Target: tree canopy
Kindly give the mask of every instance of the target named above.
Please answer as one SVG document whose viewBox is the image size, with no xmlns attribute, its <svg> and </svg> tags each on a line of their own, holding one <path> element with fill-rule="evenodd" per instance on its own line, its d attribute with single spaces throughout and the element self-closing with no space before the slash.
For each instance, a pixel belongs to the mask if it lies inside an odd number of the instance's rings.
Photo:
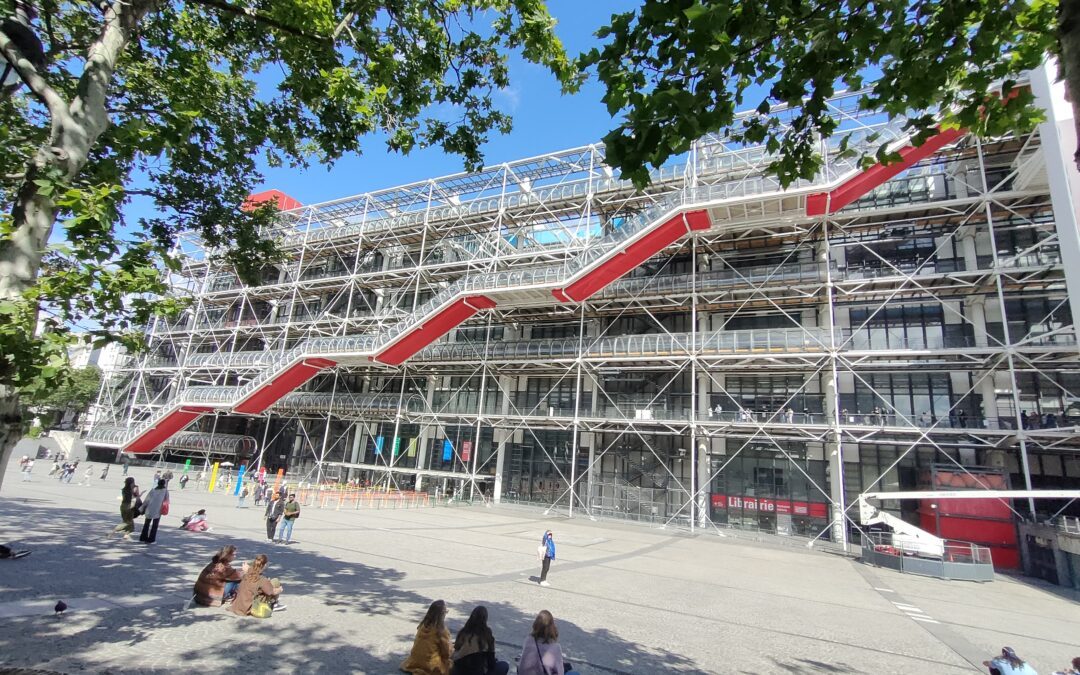
<svg viewBox="0 0 1080 675">
<path fill-rule="evenodd" d="M 72 370 L 69 380 L 62 385 L 51 390 L 37 402 L 39 407 L 62 412 L 68 409 L 83 413 L 96 399 L 101 385 L 102 375 L 100 368 L 96 366 L 89 366 Z"/>
<path fill-rule="evenodd" d="M 648 166 L 659 166 L 707 133 L 725 131 L 734 142 L 763 143 L 778 156 L 771 167 L 784 184 L 814 176 L 822 166 L 816 139 L 830 135 L 837 122 L 828 112 L 827 100 L 841 90 L 864 91 L 859 105 L 894 117 L 910 116 L 908 126 L 917 143 L 932 135 L 939 124 L 953 125 L 990 136 L 1008 130 L 1029 130 L 1040 117 L 1029 91 L 1012 89 L 1022 72 L 1038 67 L 1049 54 L 1061 54 L 1065 78 L 1072 86 L 1074 105 L 1080 104 L 1080 10 L 1076 1 L 1063 3 L 1060 23 L 1054 0 L 645 0 L 636 11 L 618 14 L 597 34 L 604 43 L 582 57 L 583 65 L 593 69 L 606 88 L 604 99 L 612 116 L 622 115 L 622 123 L 604 138 L 608 161 L 640 185 L 648 180 Z M 765 114 L 779 106 L 798 108 L 785 124 Z M 764 115 L 737 119 L 736 112 L 755 109 Z M 999 82 L 1002 92 L 991 93 Z"/>
<path fill-rule="evenodd" d="M 6 206 L 0 215 L 0 386 L 43 395 L 62 373 L 68 327 L 81 321 L 99 339 L 125 339 L 134 347 L 153 313 L 177 311 L 176 301 L 164 298 L 166 273 L 177 264 L 170 252 L 179 231 L 192 230 L 246 280 L 254 280 L 274 254 L 273 244 L 259 236 L 274 214 L 268 207 L 248 213 L 239 207 L 262 179 L 257 166 L 331 164 L 347 153 L 362 153 L 374 142 L 401 153 L 431 145 L 461 157 L 468 168 L 482 164 L 481 146 L 491 133 L 509 133 L 512 120 L 492 102 L 494 92 L 508 86 L 508 55 L 515 52 L 548 69 L 568 90 L 578 86 L 577 71 L 553 32 L 554 22 L 542 0 L 121 0 L 94 4 L 17 0 L 15 13 L 0 26 L 0 66 L 14 63 L 19 89 L 0 98 L 0 198 Z M 135 195 L 151 200 L 156 216 L 124 223 L 123 204 Z M 38 59 L 23 39 L 28 29 L 44 46 Z M 61 244 L 47 245 L 56 222 L 64 229 Z"/>
</svg>

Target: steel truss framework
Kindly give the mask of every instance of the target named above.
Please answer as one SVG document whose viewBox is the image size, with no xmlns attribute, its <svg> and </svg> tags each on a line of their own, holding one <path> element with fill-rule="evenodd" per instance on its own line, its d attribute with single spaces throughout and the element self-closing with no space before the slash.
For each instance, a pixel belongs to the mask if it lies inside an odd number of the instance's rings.
<svg viewBox="0 0 1080 675">
<path fill-rule="evenodd" d="M 841 132 L 821 149 L 829 159 L 822 181 L 783 191 L 767 175 L 768 153 L 709 136 L 640 192 L 614 177 L 599 145 L 576 149 L 287 212 L 276 233 L 291 259 L 266 273 L 262 286 L 245 286 L 193 238 L 182 240 L 176 292 L 192 298 L 190 313 L 172 325 L 160 320 L 148 332 L 148 350 L 102 389 L 92 442 L 119 448 L 171 408 L 194 427 L 164 442 L 164 452 L 253 462 L 309 480 L 361 478 L 421 488 L 435 484 L 597 516 L 635 517 L 691 528 L 745 523 L 761 514 L 734 513 L 725 495 L 826 504 L 830 515 L 800 519 L 800 534 L 845 540 L 859 492 L 915 487 L 914 472 L 938 462 L 966 471 L 977 466 L 1002 467 L 1026 488 L 1080 486 L 1080 448 L 1071 404 L 1080 401 L 1080 365 L 1039 135 L 983 140 L 956 135 L 934 153 L 843 207 L 811 217 L 807 194 L 856 170 L 832 152 L 844 134 L 857 144 L 897 129 L 844 96 L 833 102 Z M 690 230 L 581 302 L 563 302 L 561 279 L 536 284 L 537 270 L 572 271 L 610 254 L 597 241 L 632 241 L 637 224 L 701 194 L 708 226 Z M 424 325 L 476 278 L 486 279 L 480 291 L 498 299 L 397 366 L 379 363 L 380 353 L 328 341 L 380 333 L 389 342 Z M 236 392 L 284 375 L 273 369 L 315 339 L 335 345 L 301 390 L 283 394 L 257 414 L 237 415 Z"/>
</svg>

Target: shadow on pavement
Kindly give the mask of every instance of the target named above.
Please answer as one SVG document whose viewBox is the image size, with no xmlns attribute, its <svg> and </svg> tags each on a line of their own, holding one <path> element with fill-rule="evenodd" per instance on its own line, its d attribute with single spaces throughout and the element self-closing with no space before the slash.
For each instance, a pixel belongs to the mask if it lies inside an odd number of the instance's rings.
<svg viewBox="0 0 1080 675">
<path fill-rule="evenodd" d="M 273 546 L 216 532 L 196 534 L 177 529 L 175 517 L 159 530 L 157 543 L 151 546 L 108 538 L 119 517 L 92 511 L 4 499 L 0 504 L 0 538 L 34 550 L 31 557 L 0 566 L 0 605 L 20 601 L 95 597 L 132 606 L 69 613 L 61 618 L 42 614 L 0 620 L 0 667 L 44 668 L 57 671 L 129 672 L 146 670 L 209 669 L 219 672 L 281 671 L 394 673 L 407 654 L 413 636 L 410 629 L 404 632 L 366 621 L 378 617 L 393 617 L 396 625 L 414 625 L 434 598 L 396 587 L 406 576 L 400 571 L 338 560 L 293 547 Z M 268 575 L 280 577 L 285 588 L 284 603 L 303 597 L 304 611 L 286 611 L 263 621 L 236 617 L 223 609 L 185 608 L 196 575 L 221 545 L 237 544 L 241 561 L 264 551 L 271 559 Z M 584 630 L 567 617 L 557 616 L 561 643 L 580 673 L 706 673 L 685 657 L 667 650 L 648 650 L 605 629 Z M 514 665 L 535 615 L 506 603 L 479 598 L 470 603 L 454 602 L 448 623 L 454 635 L 476 603 L 488 606 L 500 658 Z"/>
</svg>

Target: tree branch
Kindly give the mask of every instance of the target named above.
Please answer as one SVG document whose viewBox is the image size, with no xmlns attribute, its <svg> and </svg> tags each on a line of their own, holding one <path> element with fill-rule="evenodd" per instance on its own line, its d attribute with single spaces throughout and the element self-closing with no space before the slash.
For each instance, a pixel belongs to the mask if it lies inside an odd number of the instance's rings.
<svg viewBox="0 0 1080 675">
<path fill-rule="evenodd" d="M 331 41 L 329 37 L 311 33 L 299 28 L 285 24 L 254 9 L 236 6 L 222 0 L 188 0 L 188 2 L 201 5 L 239 16 L 245 17 L 257 22 L 296 36 L 320 43 L 327 43 Z"/>
<path fill-rule="evenodd" d="M 42 76 L 5 33 L 0 30 L 0 54 L 6 61 L 12 65 L 15 71 L 30 90 L 49 109 L 51 117 L 55 120 L 66 115 L 68 111 L 68 106 L 61 96 L 48 84 Z"/>
</svg>

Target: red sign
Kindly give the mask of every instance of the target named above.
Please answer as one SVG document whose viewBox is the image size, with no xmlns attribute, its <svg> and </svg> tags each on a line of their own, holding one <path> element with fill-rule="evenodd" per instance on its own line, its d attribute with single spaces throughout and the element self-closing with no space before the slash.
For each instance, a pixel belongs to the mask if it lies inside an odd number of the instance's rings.
<svg viewBox="0 0 1080 675">
<path fill-rule="evenodd" d="M 461 458 L 463 462 L 469 461 L 471 455 L 472 443 L 471 441 L 463 441 L 462 445 Z"/>
<path fill-rule="evenodd" d="M 754 511 L 789 515 L 804 516 L 823 519 L 828 517 L 828 504 L 824 503 L 781 500 L 760 497 L 738 496 L 733 496 L 718 494 L 711 494 L 711 500 L 713 508 L 741 509 L 745 511 Z"/>
</svg>

